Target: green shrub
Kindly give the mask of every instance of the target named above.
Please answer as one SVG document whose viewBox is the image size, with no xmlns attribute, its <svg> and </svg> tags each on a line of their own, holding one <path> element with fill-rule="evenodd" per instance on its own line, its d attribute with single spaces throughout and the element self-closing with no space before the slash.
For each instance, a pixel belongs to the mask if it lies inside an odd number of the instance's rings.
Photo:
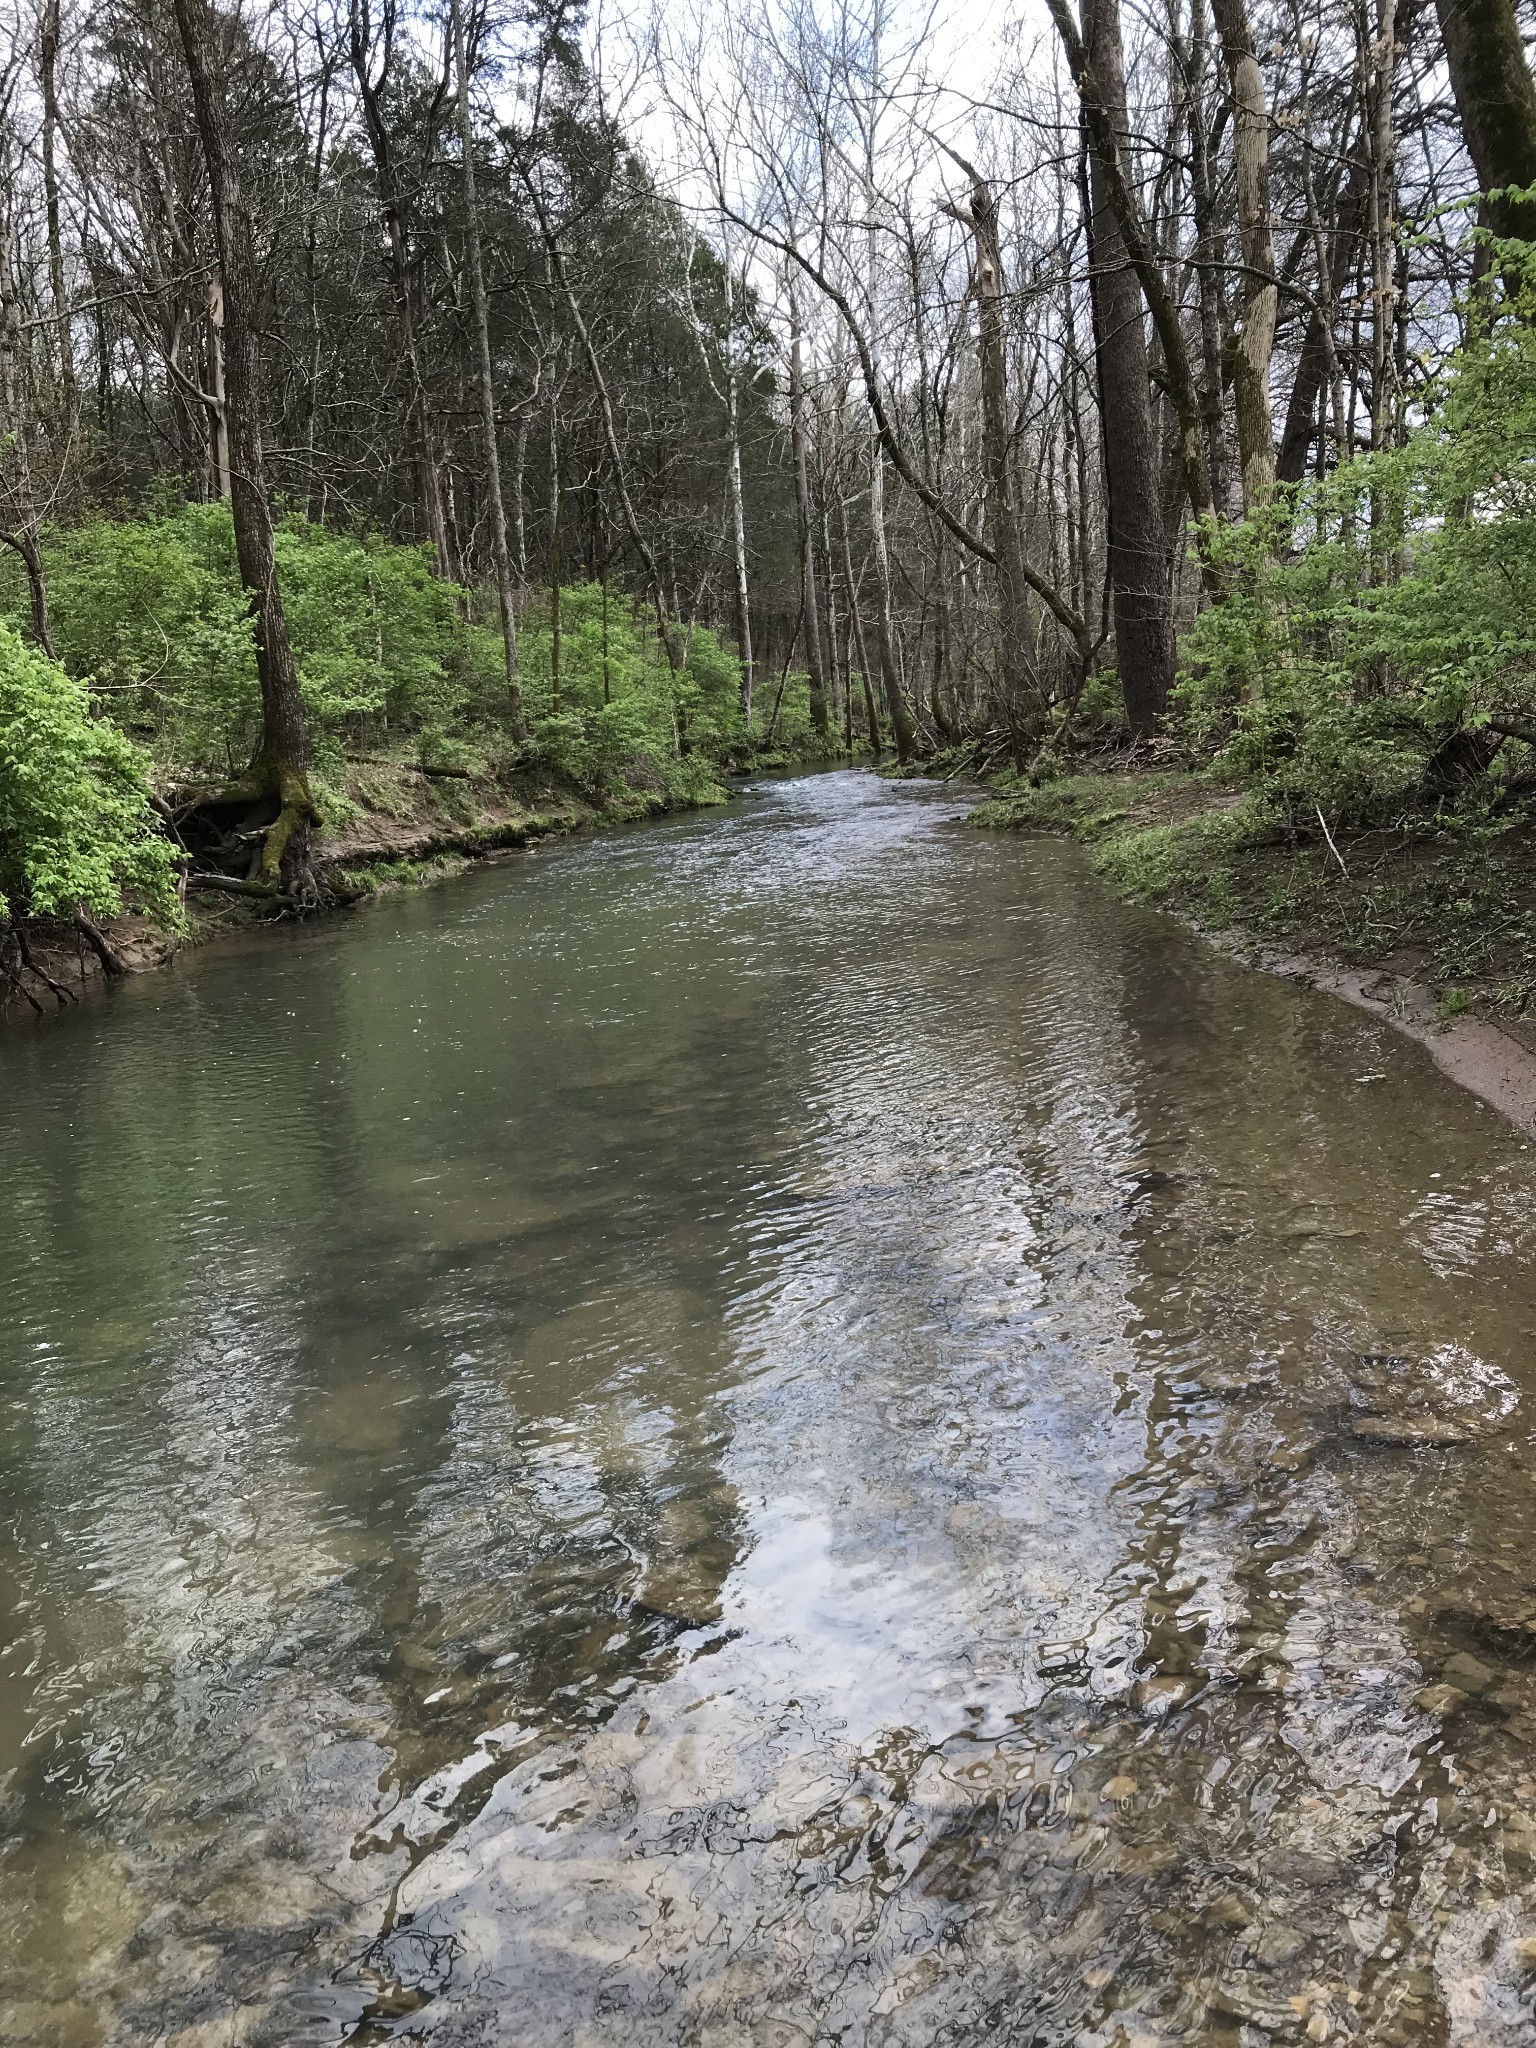
<svg viewBox="0 0 1536 2048">
<path fill-rule="evenodd" d="M 221 501 L 142 520 L 96 520 L 46 537 L 54 640 L 69 671 L 91 678 L 92 692 L 122 727 L 150 746 L 164 774 L 179 779 L 221 774 L 249 755 L 260 716 L 250 611 L 239 582 L 229 507 Z M 457 592 L 432 576 L 425 552 L 366 533 L 334 533 L 292 516 L 280 524 L 275 542 L 284 602 L 306 704 L 317 729 L 350 725 L 356 734 L 459 724 L 472 714 L 479 685 L 467 661 Z M 13 617 L 21 615 L 22 594 L 13 584 L 5 593 Z"/>
<path fill-rule="evenodd" d="M 1536 711 L 1536 330 L 1526 303 L 1453 357 L 1428 399 L 1428 417 L 1401 451 L 1352 459 L 1324 480 L 1282 492 L 1262 514 L 1216 537 L 1227 592 L 1186 634 L 1174 717 L 1192 743 L 1220 746 L 1224 763 L 1282 813 L 1309 815 L 1318 804 L 1333 818 L 1363 822 L 1382 819 L 1433 790 L 1425 772 L 1449 735 L 1499 710 Z"/>
<path fill-rule="evenodd" d="M 146 756 L 113 725 L 91 713 L 87 690 L 0 619 L 0 915 L 72 915 L 78 903 L 103 916 L 119 912 L 126 897 L 167 918 L 175 917 L 175 858 L 150 805 Z"/>
</svg>

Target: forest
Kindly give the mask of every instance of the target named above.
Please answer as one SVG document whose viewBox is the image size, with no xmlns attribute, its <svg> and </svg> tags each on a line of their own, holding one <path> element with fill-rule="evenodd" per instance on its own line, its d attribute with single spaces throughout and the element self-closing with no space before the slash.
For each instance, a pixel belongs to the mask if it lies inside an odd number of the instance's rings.
<svg viewBox="0 0 1536 2048">
<path fill-rule="evenodd" d="M 292 0 L 258 11 L 194 0 L 15 0 L 0 75 L 0 871 L 6 975 L 35 1007 L 50 977 L 34 947 L 51 930 L 120 967 L 105 921 L 127 910 L 174 928 L 210 898 L 293 916 L 356 888 L 341 856 L 379 815 L 476 829 L 568 801 L 619 817 L 714 799 L 732 771 L 835 754 L 997 785 L 994 821 L 1062 823 L 1106 811 L 1093 769 L 1131 767 L 1151 830 L 1119 857 L 1137 887 L 1201 887 L 1245 846 L 1300 856 L 1348 895 L 1352 842 L 1415 852 L 1419 905 L 1465 901 L 1465 859 L 1517 845 L 1536 784 L 1531 498 L 1536 419 L 1536 95 L 1515 0 L 1086 0 L 957 16 L 875 0 L 748 0 L 617 14 L 570 0 Z"/>
</svg>

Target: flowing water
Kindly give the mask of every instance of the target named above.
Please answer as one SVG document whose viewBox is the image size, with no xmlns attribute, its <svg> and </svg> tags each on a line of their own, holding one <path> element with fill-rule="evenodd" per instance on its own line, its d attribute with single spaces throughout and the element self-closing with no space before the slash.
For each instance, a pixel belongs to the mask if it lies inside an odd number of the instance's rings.
<svg viewBox="0 0 1536 2048">
<path fill-rule="evenodd" d="M 1536 1397 L 1533 1167 L 1526 1141 L 1371 1018 L 1233 964 L 1103 890 L 1071 847 L 964 830 L 954 792 L 842 773 L 757 786 L 728 811 L 555 846 L 309 930 L 205 953 L 0 1047 L 0 1499 L 0 2042 L 241 2043 L 790 2044 L 1517 2043 L 1536 2042 Z"/>
</svg>

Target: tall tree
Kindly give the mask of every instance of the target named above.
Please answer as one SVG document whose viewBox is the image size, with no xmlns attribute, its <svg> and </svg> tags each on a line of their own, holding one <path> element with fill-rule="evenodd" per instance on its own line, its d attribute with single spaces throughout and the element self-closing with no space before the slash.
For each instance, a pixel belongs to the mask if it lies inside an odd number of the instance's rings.
<svg viewBox="0 0 1536 2048">
<path fill-rule="evenodd" d="M 1526 56 L 1513 0 L 1435 0 L 1462 131 L 1483 193 L 1501 195 L 1489 201 L 1489 219 L 1496 234 L 1536 241 L 1536 202 L 1505 196 L 1509 190 L 1536 187 L 1536 86 Z"/>
<path fill-rule="evenodd" d="M 1092 108 L 1089 145 L 1089 238 L 1095 342 L 1107 501 L 1107 559 L 1113 597 L 1116 653 L 1128 721 L 1135 732 L 1150 732 L 1165 709 L 1173 678 L 1174 651 L 1169 611 L 1169 589 L 1142 289 L 1127 244 L 1124 165 L 1130 136 L 1125 87 L 1123 47 L 1117 0 L 1083 0 L 1082 51 L 1091 76 L 1084 103 Z"/>
<path fill-rule="evenodd" d="M 386 114 L 385 95 L 397 57 L 397 24 L 394 0 L 384 0 L 383 18 L 376 39 L 368 0 L 348 0 L 348 50 L 363 117 L 386 234 L 385 259 L 400 339 L 401 367 L 406 383 L 406 439 L 413 458 L 418 503 L 441 576 L 452 577 L 455 572 L 432 433 L 429 401 L 418 333 L 412 250 L 413 201 Z M 438 95 L 434 100 L 425 148 L 430 150 Z"/>
<path fill-rule="evenodd" d="M 800 554 L 801 601 L 812 723 L 823 741 L 830 736 L 814 549 L 814 521 L 809 480 L 807 411 L 803 359 L 803 338 L 797 297 L 792 281 L 787 288 L 790 313 L 789 398 L 793 469 Z"/>
<path fill-rule="evenodd" d="M 206 0 L 173 0 L 208 180 L 223 296 L 223 336 L 232 512 L 240 577 L 251 604 L 262 715 L 257 747 L 245 776 L 219 796 L 222 806 L 275 802 L 278 813 L 265 832 L 253 885 L 268 892 L 307 897 L 316 893 L 309 844 L 318 817 L 310 786 L 310 747 L 307 721 L 280 589 L 261 435 L 262 373 L 257 321 L 261 285 L 253 227 L 234 150 L 224 54 L 232 27 Z"/>
<path fill-rule="evenodd" d="M 998 661 L 1004 699 L 1010 724 L 1024 742 L 1037 740 L 1044 727 L 1048 710 L 1030 654 L 1030 633 L 1022 531 L 1013 476 L 1013 421 L 1008 388 L 1005 280 L 997 206 L 991 185 L 975 167 L 952 149 L 948 152 L 971 181 L 969 205 L 949 210 L 970 227 L 976 245 L 971 287 L 978 307 L 978 338 L 987 523 L 994 554 L 998 596 Z"/>
<path fill-rule="evenodd" d="M 475 141 L 469 91 L 470 77 L 461 0 L 450 0 L 449 22 L 457 96 L 464 215 L 465 264 L 468 277 L 493 563 L 502 638 L 508 727 L 517 745 L 526 744 L 527 730 L 520 680 L 514 587 L 504 499 L 502 492 L 496 402 L 475 162 Z"/>
<path fill-rule="evenodd" d="M 1234 109 L 1236 191 L 1240 245 L 1242 254 L 1241 316 L 1232 357 L 1232 375 L 1244 513 L 1252 513 L 1271 496 L 1275 480 L 1275 452 L 1270 397 L 1270 377 L 1279 301 L 1271 220 L 1269 182 L 1269 116 L 1264 83 L 1243 0 L 1214 0 Z"/>
<path fill-rule="evenodd" d="M 74 355 L 66 286 L 61 225 L 61 209 L 57 165 L 59 121 L 57 66 L 60 43 L 60 0 L 44 0 L 39 35 L 39 79 L 42 102 L 41 152 L 48 245 L 50 290 L 56 328 L 60 378 L 66 416 L 72 420 L 76 404 Z"/>
</svg>

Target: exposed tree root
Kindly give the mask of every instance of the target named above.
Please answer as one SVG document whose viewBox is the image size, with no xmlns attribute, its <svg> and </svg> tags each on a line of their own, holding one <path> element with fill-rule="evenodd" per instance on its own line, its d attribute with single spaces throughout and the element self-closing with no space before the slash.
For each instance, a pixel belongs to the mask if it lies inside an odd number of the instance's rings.
<svg viewBox="0 0 1536 2048">
<path fill-rule="evenodd" d="M 19 993 L 39 1015 L 44 1007 L 28 985 L 27 976 L 52 994 L 61 1009 L 78 1000 L 75 992 L 56 980 L 37 960 L 31 948 L 25 919 L 12 918 L 6 925 L 0 944 L 0 987 L 4 1001 Z"/>
<path fill-rule="evenodd" d="M 105 974 L 114 978 L 126 976 L 131 971 L 127 963 L 114 949 L 106 935 L 94 921 L 83 905 L 77 907 L 74 925 L 96 956 Z"/>
<path fill-rule="evenodd" d="M 273 887 L 265 881 L 203 871 L 195 871 L 186 878 L 189 891 L 223 893 L 256 900 L 283 908 L 296 910 L 308 907 L 300 898 Z"/>
<path fill-rule="evenodd" d="M 225 787 L 178 807 L 173 816 L 175 833 L 193 860 L 187 887 L 241 895 L 289 912 L 321 907 L 324 891 L 312 857 L 312 831 L 321 822 L 304 771 L 266 764 L 259 759 L 248 772 Z"/>
</svg>

